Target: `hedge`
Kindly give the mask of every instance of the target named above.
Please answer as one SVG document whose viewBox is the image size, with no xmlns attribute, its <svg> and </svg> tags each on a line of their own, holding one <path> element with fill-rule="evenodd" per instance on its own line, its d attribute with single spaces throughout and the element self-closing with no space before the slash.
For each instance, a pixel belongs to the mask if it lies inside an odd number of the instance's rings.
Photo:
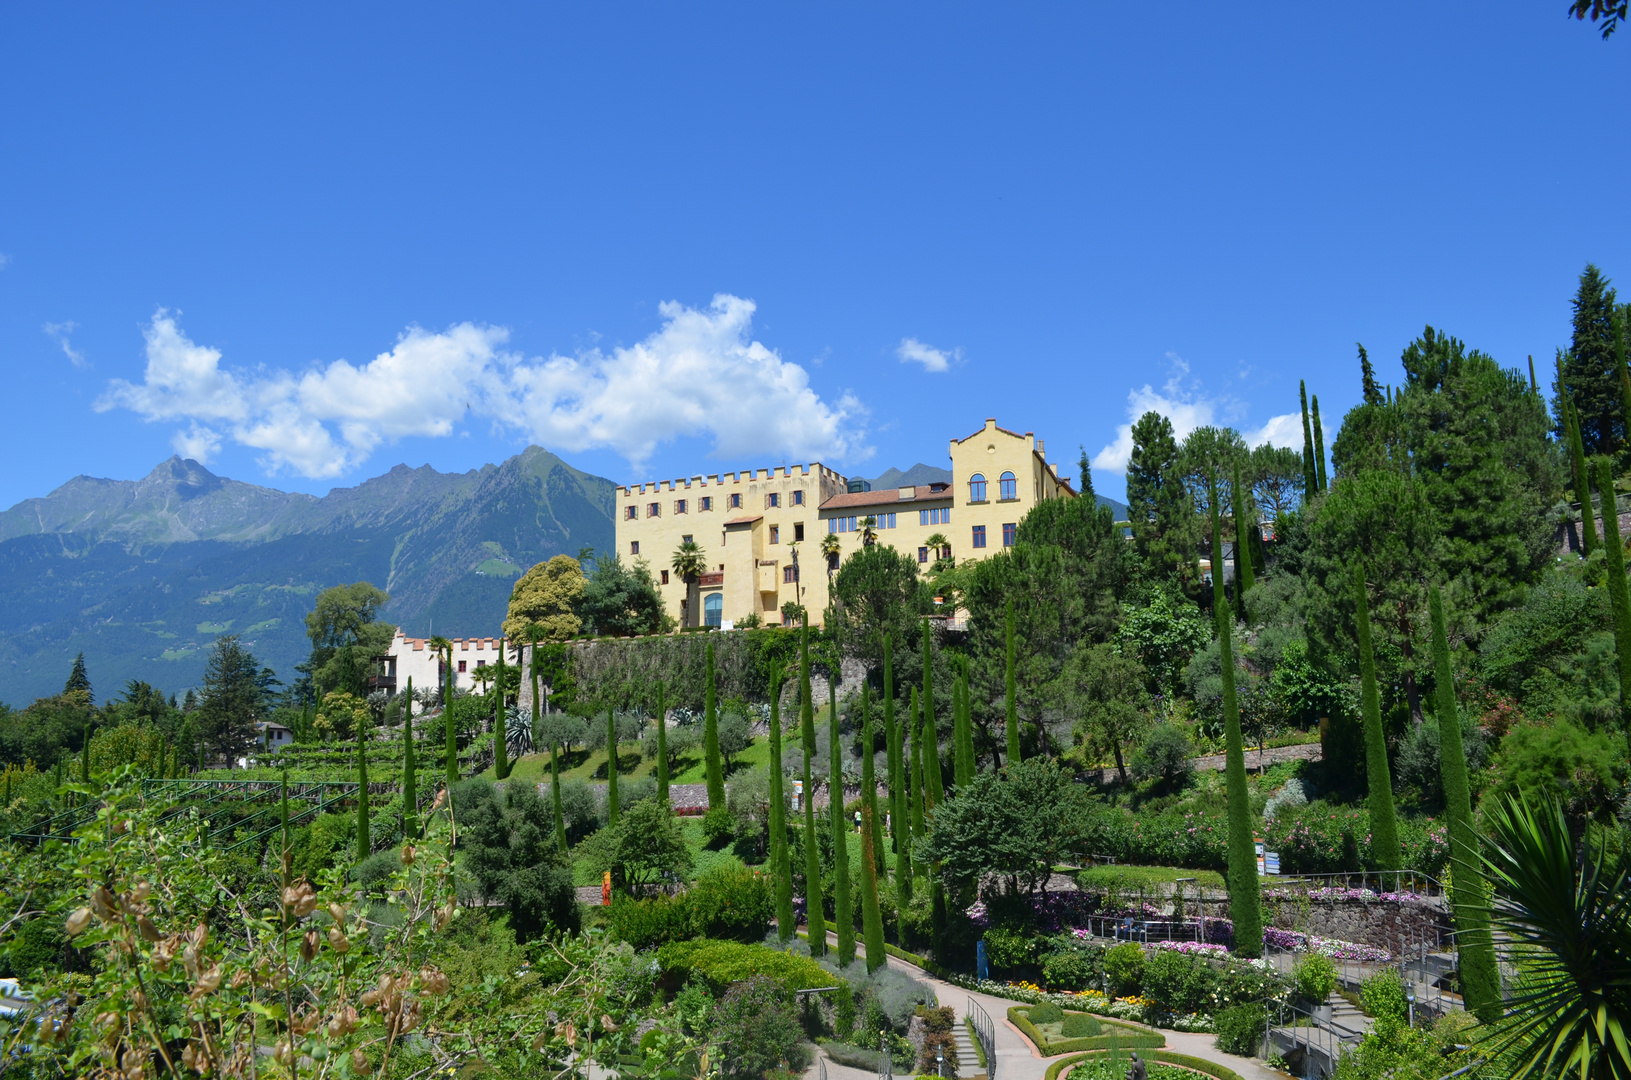
<svg viewBox="0 0 1631 1080">
<path fill-rule="evenodd" d="M 708 939 L 696 939 L 666 944 L 657 951 L 658 964 L 664 972 L 673 974 L 681 981 L 692 974 L 702 976 L 716 993 L 734 983 L 756 976 L 765 976 L 794 991 L 832 986 L 833 976 L 813 960 L 760 945 Z"/>
<path fill-rule="evenodd" d="M 1043 1057 L 1050 1057 L 1058 1054 L 1109 1048 L 1113 1039 L 1121 1047 L 1132 1049 L 1158 1048 L 1166 1045 L 1165 1038 L 1160 1033 L 1117 1023 L 1101 1017 L 1097 1018 L 1103 1027 L 1118 1029 L 1099 1036 L 1071 1039 L 1049 1040 L 1029 1019 L 1028 1008 L 1016 1006 L 1007 1010 L 1007 1019 L 1032 1042 Z"/>
<path fill-rule="evenodd" d="M 1239 1073 L 1221 1064 L 1189 1055 L 1158 1049 L 1147 1052 L 1146 1057 L 1156 1062 L 1192 1069 L 1222 1080 L 1243 1080 Z M 1108 1052 L 1104 1049 L 1083 1053 L 1054 1062 L 1046 1071 L 1044 1080 L 1057 1080 L 1065 1070 L 1089 1058 L 1100 1056 Z"/>
</svg>

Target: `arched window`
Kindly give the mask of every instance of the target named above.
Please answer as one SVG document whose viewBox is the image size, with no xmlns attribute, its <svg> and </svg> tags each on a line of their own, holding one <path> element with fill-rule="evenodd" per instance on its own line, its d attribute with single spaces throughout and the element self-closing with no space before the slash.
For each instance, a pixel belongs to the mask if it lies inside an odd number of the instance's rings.
<svg viewBox="0 0 1631 1080">
<path fill-rule="evenodd" d="M 983 474 L 976 473 L 969 479 L 969 497 L 971 502 L 987 502 L 986 491 L 986 480 Z"/>
<path fill-rule="evenodd" d="M 999 498 L 1004 500 L 1017 499 L 1017 483 L 1015 475 L 1011 472 L 1004 472 L 1001 476 L 999 482 Z"/>
<path fill-rule="evenodd" d="M 722 625 L 722 616 L 723 598 L 721 593 L 711 593 L 704 597 L 703 605 L 704 615 L 704 625 L 717 628 Z"/>
</svg>

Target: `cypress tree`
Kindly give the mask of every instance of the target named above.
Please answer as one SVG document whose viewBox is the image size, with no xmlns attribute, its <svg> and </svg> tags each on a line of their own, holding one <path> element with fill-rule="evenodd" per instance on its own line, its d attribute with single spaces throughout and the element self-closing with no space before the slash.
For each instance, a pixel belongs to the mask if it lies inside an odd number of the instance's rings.
<svg viewBox="0 0 1631 1080">
<path fill-rule="evenodd" d="M 1381 722 L 1378 691 L 1368 612 L 1368 601 L 1363 568 L 1356 562 L 1353 570 L 1356 610 L 1355 616 L 1361 664 L 1362 705 L 1369 793 L 1368 806 L 1370 813 L 1372 858 L 1381 869 L 1395 870 L 1402 868 L 1385 739 Z"/>
<path fill-rule="evenodd" d="M 660 801 L 668 804 L 670 797 L 670 779 L 669 766 L 666 751 L 666 713 L 665 686 L 660 680 L 656 687 L 656 737 L 657 749 L 656 778 L 657 796 Z M 780 765 L 780 756 L 774 756 L 773 761 L 774 766 L 779 769 Z M 778 789 L 775 785 L 780 782 L 773 775 L 773 792 Z M 779 746 L 779 734 L 773 740 L 772 746 Z M 773 700 L 772 708 L 774 717 L 777 705 Z"/>
<path fill-rule="evenodd" d="M 829 805 L 833 838 L 835 913 L 838 963 L 840 967 L 848 966 L 855 958 L 854 927 L 845 813 L 839 721 L 836 706 L 837 656 L 832 660 L 833 668 L 829 675 L 829 750 L 830 754 Z"/>
<path fill-rule="evenodd" d="M 91 757 L 92 725 L 88 719 L 84 731 L 84 740 L 82 750 L 82 782 L 89 784 L 91 773 L 90 763 Z"/>
<path fill-rule="evenodd" d="M 494 731 L 494 764 L 495 780 L 507 780 L 511 770 L 507 754 L 507 727 L 505 715 L 503 690 L 505 670 L 504 650 L 502 640 L 499 649 L 496 685 Z"/>
<path fill-rule="evenodd" d="M 1232 650 L 1233 621 L 1222 580 L 1221 536 L 1215 471 L 1209 475 L 1209 496 L 1212 531 L 1213 587 L 1216 628 L 1219 640 L 1226 742 L 1226 779 L 1228 834 L 1228 887 L 1236 950 L 1251 958 L 1262 954 L 1262 923 L 1260 885 L 1258 879 Z"/>
<path fill-rule="evenodd" d="M 892 639 L 886 634 L 884 646 L 885 723 L 891 747 L 891 777 L 890 781 L 891 831 L 895 854 L 895 879 L 898 907 L 904 909 L 911 897 L 911 848 L 909 770 L 905 757 L 905 735 L 903 726 L 896 723 L 892 661 Z"/>
<path fill-rule="evenodd" d="M 1451 844 L 1452 879 L 1451 904 L 1456 931 L 1460 983 L 1466 1007 L 1486 1023 L 1494 1023 L 1502 1015 L 1501 986 L 1489 923 L 1485 881 L 1471 809 L 1469 788 L 1440 590 L 1436 585 L 1430 589 L 1429 598 L 1438 717 L 1441 736 L 1441 766 Z"/>
<path fill-rule="evenodd" d="M 445 647 L 446 667 L 446 678 L 443 699 L 443 709 L 445 733 L 445 764 L 446 784 L 449 789 L 459 781 L 456 732 L 451 704 L 453 699 L 453 677 L 451 653 L 451 643 Z"/>
<path fill-rule="evenodd" d="M 368 858 L 371 853 L 371 840 L 369 810 L 369 784 L 367 768 L 366 722 L 359 722 L 357 728 L 358 804 L 355 829 L 357 858 L 359 862 Z"/>
<path fill-rule="evenodd" d="M 540 628 L 535 624 L 529 624 L 528 631 L 531 646 L 528 665 L 531 689 L 531 710 L 532 728 L 535 740 L 539 738 L 541 726 L 541 704 L 538 647 L 541 636 Z"/>
<path fill-rule="evenodd" d="M 782 673 L 779 665 L 771 671 L 769 740 L 770 754 L 769 801 L 770 863 L 775 882 L 775 896 L 778 939 L 783 942 L 792 940 L 797 929 L 792 904 L 792 886 L 786 830 L 781 725 L 779 707 Z M 660 795 L 666 802 L 666 768 L 660 784 Z"/>
<path fill-rule="evenodd" d="M 1597 484 L 1601 500 L 1603 523 L 1603 545 L 1605 553 L 1609 592 L 1614 619 L 1619 672 L 1622 716 L 1631 717 L 1631 599 L 1628 595 L 1623 549 L 1618 527 L 1617 506 L 1610 463 L 1606 457 L 1598 457 L 1596 463 Z"/>
<path fill-rule="evenodd" d="M 1317 487 L 1322 492 L 1327 490 L 1327 483 L 1325 454 L 1322 429 L 1317 395 L 1313 395 L 1311 405 Z"/>
<path fill-rule="evenodd" d="M 1538 394 L 1538 383 L 1536 377 L 1533 358 L 1532 354 L 1528 356 L 1528 364 L 1531 388 L 1531 391 Z"/>
<path fill-rule="evenodd" d="M 814 723 L 808 647 L 808 618 L 806 614 L 801 624 L 800 653 L 801 729 L 803 752 L 803 800 L 804 820 L 803 843 L 805 855 L 806 895 L 806 914 L 809 945 L 812 956 L 819 957 L 826 953 L 825 921 L 816 822 L 813 803 L 812 762 L 817 751 Z"/>
<path fill-rule="evenodd" d="M 1597 537 L 1595 525 L 1595 515 L 1590 493 L 1587 467 L 1583 451 L 1577 415 L 1566 396 L 1563 401 L 1563 409 L 1565 416 L 1565 435 L 1571 460 L 1577 500 L 1581 503 L 1582 527 L 1581 532 L 1582 556 L 1588 556 L 1597 546 Z"/>
<path fill-rule="evenodd" d="M 550 747 L 551 788 L 556 842 L 559 853 L 564 857 L 568 854 L 568 844 L 566 834 L 559 768 L 560 744 L 552 739 Z"/>
<path fill-rule="evenodd" d="M 402 828 L 405 841 L 417 839 L 419 834 L 417 811 L 416 750 L 412 724 L 412 711 L 413 701 L 412 680 L 411 675 L 407 681 L 404 702 L 403 761 L 402 772 L 402 795 L 403 805 Z"/>
<path fill-rule="evenodd" d="M 924 663 L 922 703 L 925 740 L 923 768 L 925 773 L 926 810 L 930 810 L 945 800 L 941 761 L 938 746 L 938 733 L 935 725 L 932 658 L 932 632 L 926 619 L 923 624 L 923 659 Z"/>
<path fill-rule="evenodd" d="M 714 652 L 713 641 L 708 640 L 706 648 L 705 716 L 704 745 L 706 780 L 709 810 L 724 807 L 726 803 L 724 778 L 719 747 Z"/>
<path fill-rule="evenodd" d="M 911 755 L 910 798 L 910 832 L 914 841 L 921 841 L 925 834 L 924 810 L 927 803 L 927 794 L 924 782 L 922 745 L 923 741 L 922 732 L 919 722 L 920 717 L 919 690 L 914 685 L 911 689 L 910 709 Z"/>
<path fill-rule="evenodd" d="M 882 816 L 878 811 L 878 800 L 876 786 L 874 745 L 875 741 L 871 709 L 870 684 L 863 682 L 863 721 L 865 730 L 863 734 L 864 757 L 863 762 L 863 799 L 872 807 L 871 822 L 876 868 L 879 874 L 886 874 L 885 853 Z"/>
<path fill-rule="evenodd" d="M 1303 455 L 1304 477 L 1304 504 L 1310 503 L 1318 489 L 1314 463 L 1314 447 L 1309 413 L 1308 398 L 1305 381 L 1300 381 L 1301 406 L 1304 441 Z"/>
<path fill-rule="evenodd" d="M 1384 399 L 1380 387 L 1376 381 L 1373 367 L 1368 358 L 1367 352 L 1361 343 L 1356 343 L 1361 366 L 1362 380 L 1362 399 L 1365 404 L 1382 404 Z M 1533 364 L 1531 359 L 1531 373 Z"/>
<path fill-rule="evenodd" d="M 614 710 L 609 705 L 606 720 L 607 725 L 608 769 L 607 805 L 609 826 L 616 826 L 619 815 L 618 768 L 618 749 Z"/>
<path fill-rule="evenodd" d="M 1251 501 L 1243 486 L 1240 466 L 1238 460 L 1234 465 L 1231 507 L 1235 523 L 1235 548 L 1234 557 L 1236 584 L 1236 594 L 1243 620 L 1248 620 L 1246 602 L 1246 596 L 1254 583 L 1250 537 Z"/>
<path fill-rule="evenodd" d="M 281 852 L 282 874 L 287 875 L 289 871 L 289 860 L 291 844 L 291 837 L 289 819 L 288 784 L 287 769 L 283 769 L 281 774 L 280 783 L 280 820 L 282 845 Z M 8 770 L 7 779 L 7 794 L 9 802 L 10 779 Z"/>
<path fill-rule="evenodd" d="M 1005 623 L 1005 717 L 1007 762 L 1018 763 L 1022 758 L 1017 710 L 1017 687 L 1015 637 L 1013 603 L 1010 599 L 1006 604 Z"/>
<path fill-rule="evenodd" d="M 862 857 L 862 910 L 867 969 L 869 976 L 885 965 L 887 956 L 878 895 L 878 861 L 881 855 L 876 845 L 875 834 L 882 826 L 877 820 L 875 799 L 863 799 Z"/>
<path fill-rule="evenodd" d="M 966 658 L 959 658 L 958 673 L 954 686 L 954 715 L 955 719 L 954 772 L 955 781 L 958 788 L 966 788 L 973 780 L 975 771 L 968 673 Z"/>
</svg>

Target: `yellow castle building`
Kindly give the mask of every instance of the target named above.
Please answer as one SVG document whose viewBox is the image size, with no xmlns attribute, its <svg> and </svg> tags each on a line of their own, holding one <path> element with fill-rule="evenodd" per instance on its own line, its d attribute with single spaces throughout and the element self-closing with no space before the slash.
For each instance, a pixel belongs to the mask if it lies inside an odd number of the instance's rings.
<svg viewBox="0 0 1631 1080">
<path fill-rule="evenodd" d="M 801 604 L 816 625 L 827 608 L 829 582 L 840 561 L 859 549 L 869 527 L 878 543 L 910 555 L 925 572 L 937 558 L 978 559 L 1012 545 L 1018 522 L 1041 500 L 1077 495 L 1056 464 L 1046 462 L 1043 439 L 1007 430 L 990 419 L 966 438 L 949 441 L 952 482 L 872 490 L 820 463 L 704 475 L 621 487 L 616 494 L 616 547 L 624 561 L 644 560 L 651 568 L 669 612 L 677 622 L 728 628 L 755 614 L 764 625 L 781 625 L 784 604 Z M 672 568 L 674 552 L 689 539 L 699 545 L 706 568 L 698 583 L 698 612 L 686 619 L 687 585 Z"/>
</svg>

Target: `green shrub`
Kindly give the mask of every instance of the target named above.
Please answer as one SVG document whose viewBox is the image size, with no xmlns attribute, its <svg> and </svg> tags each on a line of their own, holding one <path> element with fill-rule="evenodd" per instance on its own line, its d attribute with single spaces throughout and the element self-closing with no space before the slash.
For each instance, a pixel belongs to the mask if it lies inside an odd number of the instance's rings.
<svg viewBox="0 0 1631 1080">
<path fill-rule="evenodd" d="M 1125 942 L 1107 950 L 1104 957 L 1105 972 L 1116 996 L 1130 996 L 1140 994 L 1145 964 L 1145 953 L 1142 946 L 1134 942 Z"/>
<path fill-rule="evenodd" d="M 722 847 L 734 838 L 736 829 L 736 822 L 726 805 L 709 809 L 704 816 L 702 822 L 703 836 L 708 847 L 716 849 Z"/>
<path fill-rule="evenodd" d="M 650 899 L 632 899 L 621 895 L 614 898 L 609 915 L 612 936 L 639 949 L 652 948 L 693 937 L 691 908 L 686 896 L 673 897 L 661 896 Z"/>
<path fill-rule="evenodd" d="M 1096 987 L 1103 969 L 1103 948 L 1065 948 L 1046 954 L 1041 961 L 1044 981 L 1050 989 L 1057 990 L 1078 991 Z"/>
<path fill-rule="evenodd" d="M 925 1006 L 919 1010 L 919 1015 L 923 1018 L 926 1032 L 930 1034 L 946 1034 L 951 1032 L 954 1022 L 954 1011 L 949 1007 Z"/>
<path fill-rule="evenodd" d="M 993 927 L 985 931 L 984 938 L 988 963 L 995 968 L 1007 970 L 1028 965 L 1034 960 L 1037 940 L 1034 934 L 1001 927 Z"/>
<path fill-rule="evenodd" d="M 788 989 L 770 977 L 755 976 L 732 985 L 714 1007 L 711 1020 L 712 1035 L 721 1052 L 720 1066 L 726 1076 L 759 1079 L 786 1062 L 796 1071 L 802 1071 L 803 1032 Z"/>
<path fill-rule="evenodd" d="M 1061 1030 L 1062 1038 L 1084 1038 L 1100 1036 L 1103 1032 L 1103 1027 L 1096 1018 L 1089 1014 L 1072 1012 L 1064 1015 Z"/>
<path fill-rule="evenodd" d="M 687 895 L 694 934 L 708 938 L 755 943 L 762 941 L 769 929 L 774 903 L 767 880 L 763 875 L 740 865 L 721 864 L 700 875 Z"/>
<path fill-rule="evenodd" d="M 1403 982 L 1396 971 L 1385 969 L 1375 973 L 1361 985 L 1362 1006 L 1365 1013 L 1378 1020 L 1387 1019 L 1403 1022 L 1409 1013 Z"/>
<path fill-rule="evenodd" d="M 791 991 L 810 989 L 832 985 L 831 975 L 813 960 L 760 945 L 702 939 L 667 944 L 658 950 L 658 962 L 663 971 L 675 974 L 682 980 L 693 974 L 702 978 L 717 992 L 735 983 L 757 976 L 770 978 Z"/>
<path fill-rule="evenodd" d="M 1263 1036 L 1266 1029 L 1266 1012 L 1261 1004 L 1248 1004 L 1222 1010 L 1216 1014 L 1214 1025 L 1216 1034 L 1215 1043 L 1217 1050 L 1244 1057 L 1254 1056 L 1261 1048 Z"/>
<path fill-rule="evenodd" d="M 372 854 L 366 859 L 352 867 L 349 874 L 350 879 L 358 883 L 365 893 L 375 893 L 380 891 L 382 887 L 401 867 L 401 857 L 398 851 L 380 851 Z"/>
<path fill-rule="evenodd" d="M 1201 957 L 1168 950 L 1158 950 L 1146 958 L 1142 981 L 1142 993 L 1162 1008 L 1175 1013 L 1193 1013 L 1202 1011 L 1210 1005 L 1217 980 L 1216 970 Z"/>
<path fill-rule="evenodd" d="M 43 970 L 55 970 L 61 965 L 66 941 L 62 930 L 63 920 L 46 915 L 37 915 L 22 923 L 0 954 L 0 977 L 28 978 Z"/>
<path fill-rule="evenodd" d="M 1028 1016 L 1033 1024 L 1039 1025 L 1051 1023 L 1060 1023 L 1064 1018 L 1064 1013 L 1060 1006 L 1052 1002 L 1044 1002 L 1029 1008 Z"/>
<path fill-rule="evenodd" d="M 1325 1002 L 1337 985 L 1337 974 L 1335 966 L 1329 958 L 1317 953 L 1306 953 L 1296 960 L 1293 970 L 1293 980 L 1297 994 L 1308 1001 L 1317 1004 Z"/>
<path fill-rule="evenodd" d="M 1169 791 L 1180 790 L 1186 783 L 1191 771 L 1189 760 L 1195 750 L 1183 728 L 1178 723 L 1158 723 L 1151 728 L 1131 762 L 1133 775 L 1140 781 L 1158 780 L 1161 787 Z"/>
<path fill-rule="evenodd" d="M 944 1066 L 947 1075 L 957 1076 L 961 1066 L 954 1037 L 949 1033 L 929 1033 L 924 1039 L 918 1065 L 918 1073 L 925 1075 L 935 1075 L 940 1067 L 940 1058 L 944 1058 Z"/>
</svg>

